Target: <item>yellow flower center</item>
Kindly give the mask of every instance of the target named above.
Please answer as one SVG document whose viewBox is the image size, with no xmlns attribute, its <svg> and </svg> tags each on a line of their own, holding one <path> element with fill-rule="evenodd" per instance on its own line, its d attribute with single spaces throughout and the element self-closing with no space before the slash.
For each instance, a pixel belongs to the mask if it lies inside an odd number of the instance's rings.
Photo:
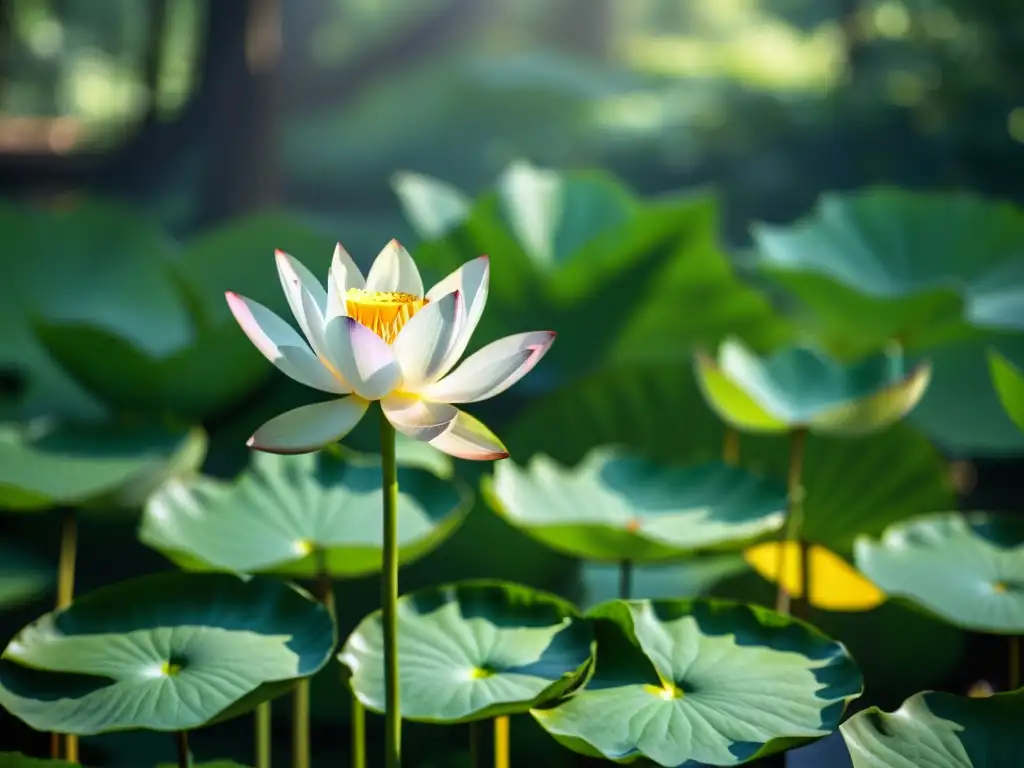
<svg viewBox="0 0 1024 768">
<path fill-rule="evenodd" d="M 414 314 L 428 304 L 429 300 L 408 293 L 392 292 L 374 292 L 361 289 L 348 289 L 345 294 L 346 309 L 349 316 L 375 333 L 389 344 L 393 343 L 402 328 Z"/>
</svg>

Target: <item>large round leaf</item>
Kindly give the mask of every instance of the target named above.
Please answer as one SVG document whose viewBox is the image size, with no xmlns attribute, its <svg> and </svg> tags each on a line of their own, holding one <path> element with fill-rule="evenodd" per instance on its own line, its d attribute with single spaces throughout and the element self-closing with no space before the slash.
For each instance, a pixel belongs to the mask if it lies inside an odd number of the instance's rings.
<svg viewBox="0 0 1024 768">
<path fill-rule="evenodd" d="M 281 582 L 259 577 L 247 581 L 228 574 L 191 574 L 175 572 L 144 577 L 110 586 L 76 599 L 68 609 L 47 614 L 21 631 L 9 644 L 0 659 L 0 705 L 37 730 L 87 735 L 134 729 L 169 731 L 192 729 L 241 714 L 288 689 L 298 679 L 312 675 L 327 663 L 335 641 L 334 623 L 327 610 L 304 593 Z"/>
<path fill-rule="evenodd" d="M 686 464 L 715 459 L 720 454 L 725 429 L 703 404 L 689 364 L 628 366 L 604 370 L 535 402 L 504 434 L 508 447 L 519 462 L 541 452 L 564 464 L 576 464 L 594 445 L 617 444 L 660 461 Z M 844 439 L 811 436 L 806 444 L 804 537 L 837 552 L 848 552 L 857 533 L 878 533 L 895 520 L 954 506 L 955 496 L 946 463 L 925 437 L 908 425 L 901 424 L 868 438 Z M 740 446 L 740 464 L 756 472 L 784 479 L 789 452 L 784 437 L 743 437 Z"/>
<path fill-rule="evenodd" d="M 25 425 L 0 425 L 0 507 L 11 510 L 38 510 L 57 506 L 138 507 L 153 489 L 169 477 L 191 472 L 202 462 L 206 448 L 206 434 L 200 429 L 175 429 L 153 424 L 113 424 L 73 425 L 38 419 Z"/>
<path fill-rule="evenodd" d="M 779 342 L 789 331 L 765 298 L 739 280 L 718 243 L 717 201 L 709 195 L 683 195 L 641 203 L 605 176 L 586 173 L 556 175 L 519 166 L 519 172 L 503 177 L 502 191 L 483 194 L 444 236 L 421 244 L 416 250 L 415 259 L 425 273 L 438 278 L 484 252 L 493 257 L 489 305 L 474 336 L 474 346 L 531 327 L 557 327 L 561 340 L 545 360 L 544 369 L 571 378 L 609 359 L 635 360 L 687 354 L 692 344 L 713 343 L 733 332 L 760 347 Z M 567 202 L 561 218 L 544 209 L 545 188 L 557 188 Z M 506 212 L 514 208 L 533 245 L 523 243 L 513 231 Z M 616 308 L 611 312 L 588 311 L 605 305 Z M 685 313 L 677 312 L 681 302 L 689 308 Z"/>
<path fill-rule="evenodd" d="M 1024 451 L 1024 435 L 1004 409 L 992 380 L 988 356 L 991 349 L 996 348 L 1007 361 L 1019 368 L 1024 362 L 1024 334 L 1010 335 L 991 336 L 978 341 L 951 344 L 927 351 L 927 357 L 933 368 L 932 382 L 920 403 L 908 417 L 908 421 L 917 426 L 948 453 L 967 458 L 1015 456 Z"/>
<path fill-rule="evenodd" d="M 608 448 L 592 450 L 575 468 L 563 468 L 542 455 L 534 456 L 524 469 L 507 460 L 496 465 L 493 482 L 485 481 L 485 495 L 493 508 L 509 522 L 554 549 L 585 559 L 611 561 L 629 560 L 639 562 L 663 560 L 698 550 L 735 546 L 779 529 L 785 520 L 786 493 L 781 485 L 727 464 L 711 462 L 681 469 Z"/>
<path fill-rule="evenodd" d="M 587 687 L 551 708 L 532 711 L 540 725 L 571 749 L 624 764 L 645 757 L 658 765 L 675 767 L 699 763 L 720 766 L 737 765 L 826 735 L 836 728 L 849 701 L 862 693 L 862 678 L 846 649 L 803 622 L 754 606 L 706 600 L 613 601 L 592 609 L 586 616 L 594 620 L 597 640 L 596 663 Z"/>
<path fill-rule="evenodd" d="M 593 651 L 593 638 L 589 625 L 579 620 L 572 605 L 556 597 L 514 584 L 480 581 L 434 587 L 402 596 L 398 604 L 398 645 L 402 717 L 414 721 L 453 723 L 483 719 L 502 714 L 520 713 L 560 695 L 577 685 L 587 670 Z M 365 618 L 348 638 L 338 659 L 352 671 L 350 684 L 358 699 L 372 711 L 384 710 L 384 660 L 380 611 Z"/>
<path fill-rule="evenodd" d="M 825 195 L 811 217 L 785 227 L 758 226 L 753 231 L 761 253 L 762 268 L 814 310 L 823 326 L 847 337 L 868 337 L 880 341 L 899 337 L 912 346 L 929 345 L 964 336 L 970 327 L 1024 330 L 1024 272 L 1019 258 L 1024 246 L 1024 213 L 1015 207 L 960 194 L 925 194 L 889 189 L 875 189 L 864 192 Z"/>
<path fill-rule="evenodd" d="M 889 595 L 910 600 L 957 626 L 975 631 L 1014 634 L 1024 633 L 1024 521 L 1015 516 L 1002 516 L 977 512 L 969 514 L 946 513 L 924 516 L 893 525 L 876 542 L 867 536 L 858 537 L 854 548 L 857 567 Z"/>
<path fill-rule="evenodd" d="M 188 343 L 157 351 L 146 350 L 130 337 L 92 322 L 37 321 L 35 331 L 48 350 L 74 378 L 90 392 L 119 410 L 171 413 L 185 419 L 204 419 L 231 405 L 258 385 L 272 368 L 246 338 L 229 312 L 223 293 L 227 290 L 240 291 L 290 317 L 275 270 L 266 268 L 275 249 L 295 249 L 309 265 L 324 264 L 319 274 L 325 279 L 334 243 L 300 220 L 283 214 L 263 215 L 238 219 L 194 237 L 172 265 L 181 299 L 188 307 L 195 331 Z M 100 357 L 106 362 L 102 367 L 94 364 Z"/>
<path fill-rule="evenodd" d="M 83 199 L 66 208 L 45 209 L 18 205 L 0 205 L 0 226 L 9 253 L 0 290 L 0 367 L 10 366 L 27 372 L 28 388 L 23 405 L 24 413 L 32 415 L 60 413 L 71 417 L 100 415 L 102 408 L 58 366 L 40 345 L 29 327 L 30 318 L 89 324 L 126 339 L 149 354 L 162 356 L 189 343 L 193 330 L 187 309 L 170 274 L 173 252 L 168 237 L 136 211 L 117 204 Z"/>
<path fill-rule="evenodd" d="M 316 573 L 320 550 L 330 574 L 346 578 L 375 572 L 380 569 L 382 556 L 382 490 L 379 458 L 351 456 L 344 460 L 326 452 L 285 457 L 255 451 L 250 468 L 231 484 L 207 478 L 170 482 L 148 499 L 140 528 L 140 540 L 184 566 L 193 569 L 220 569 L 244 573 L 267 572 L 309 577 Z M 425 470 L 400 467 L 398 520 L 400 559 L 407 564 L 438 546 L 459 526 L 470 506 L 469 493 Z"/>
<path fill-rule="evenodd" d="M 899 420 L 917 404 L 928 386 L 932 369 L 926 364 L 905 373 L 901 355 L 873 355 L 852 364 L 845 364 L 809 347 L 790 347 L 781 349 L 764 358 L 755 355 L 736 339 L 728 339 L 721 345 L 716 361 L 701 353 L 697 355 L 697 377 L 708 404 L 726 422 L 745 432 L 781 432 L 803 427 L 822 434 L 858 435 L 876 432 Z"/>
<path fill-rule="evenodd" d="M 10 543 L 5 542 L 0 548 L 0 610 L 5 610 L 19 605 L 36 597 L 47 590 L 54 580 L 55 568 L 21 549 L 17 549 Z"/>
<path fill-rule="evenodd" d="M 875 707 L 859 712 L 839 727 L 850 752 L 854 768 L 1018 768 L 1021 764 L 1020 725 L 1024 716 L 1024 692 L 1004 693 L 985 698 L 966 698 L 939 692 L 921 692 L 907 699 L 896 712 L 886 713 Z"/>
</svg>

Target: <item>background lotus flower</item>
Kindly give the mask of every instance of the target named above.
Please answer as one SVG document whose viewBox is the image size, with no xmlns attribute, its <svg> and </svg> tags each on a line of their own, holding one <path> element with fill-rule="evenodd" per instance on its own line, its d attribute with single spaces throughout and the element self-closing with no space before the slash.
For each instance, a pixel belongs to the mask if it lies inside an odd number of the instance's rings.
<svg viewBox="0 0 1024 768">
<path fill-rule="evenodd" d="M 489 262 L 485 255 L 468 262 L 425 293 L 420 273 L 407 251 L 394 239 L 378 255 L 365 278 L 340 243 L 335 251 L 326 289 L 302 264 L 280 250 L 276 254 L 279 276 L 289 304 L 305 339 L 286 322 L 261 304 L 227 292 L 228 306 L 250 340 L 275 366 L 298 382 L 340 397 L 285 412 L 262 425 L 249 440 L 250 447 L 273 453 L 308 453 L 343 437 L 358 423 L 372 401 L 380 401 L 382 411 L 396 430 L 459 458 L 481 460 L 501 459 L 509 455 L 500 440 L 483 424 L 454 405 L 488 399 L 508 389 L 531 370 L 551 346 L 555 332 L 535 331 L 502 338 L 477 351 L 455 369 L 483 312 L 488 292 Z"/>
<path fill-rule="evenodd" d="M 878 354 L 849 365 L 834 360 L 811 348 L 793 347 L 783 349 L 766 358 L 759 358 L 736 339 L 727 339 L 720 347 L 717 361 L 702 353 L 696 355 L 697 379 L 708 404 L 725 422 L 739 430 L 749 432 L 783 432 L 803 427 L 822 434 L 857 435 L 878 431 L 901 419 L 920 401 L 930 381 L 931 365 L 924 363 L 905 373 L 900 356 Z"/>
</svg>

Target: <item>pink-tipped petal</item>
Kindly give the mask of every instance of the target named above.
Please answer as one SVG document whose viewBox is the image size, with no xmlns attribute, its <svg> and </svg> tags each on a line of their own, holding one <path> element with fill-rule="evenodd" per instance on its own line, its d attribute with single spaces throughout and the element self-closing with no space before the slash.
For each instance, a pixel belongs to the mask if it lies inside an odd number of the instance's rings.
<svg viewBox="0 0 1024 768">
<path fill-rule="evenodd" d="M 365 281 L 361 271 L 341 244 L 337 243 L 328 277 L 328 295 L 325 324 L 336 317 L 347 315 L 345 296 L 349 289 L 364 289 Z"/>
<path fill-rule="evenodd" d="M 313 452 L 344 437 L 356 426 L 370 403 L 356 396 L 350 396 L 298 408 L 276 416 L 261 426 L 248 441 L 249 447 L 264 452 L 280 454 L 297 454 Z"/>
<path fill-rule="evenodd" d="M 327 302 L 327 293 L 317 278 L 301 263 L 283 251 L 278 250 L 274 254 L 280 281 L 288 303 L 299 326 L 307 338 L 319 328 L 322 333 L 323 315 Z M 303 296 L 307 293 L 312 301 L 304 302 Z"/>
<path fill-rule="evenodd" d="M 414 389 L 429 381 L 433 381 L 459 335 L 459 328 L 462 311 L 461 306 L 461 295 L 456 291 L 428 304 L 413 316 L 400 331 L 392 347 L 403 377 L 403 387 Z"/>
<path fill-rule="evenodd" d="M 487 461 L 507 458 L 509 454 L 502 442 L 481 422 L 463 411 L 459 412 L 446 431 L 429 441 L 430 445 L 448 454 L 460 459 Z"/>
<path fill-rule="evenodd" d="M 391 347 L 372 331 L 350 317 L 338 317 L 329 323 L 326 330 L 326 341 L 332 363 L 355 393 L 368 400 L 377 400 L 393 391 L 399 383 L 401 375 Z"/>
<path fill-rule="evenodd" d="M 297 332 L 274 313 L 262 305 L 228 291 L 226 297 L 229 308 L 245 334 L 261 353 L 281 371 L 301 384 L 323 391 L 344 395 L 350 391 L 343 381 L 338 380 L 324 366 Z"/>
<path fill-rule="evenodd" d="M 426 401 L 410 395 L 402 394 L 393 394 L 381 399 L 382 410 L 395 429 L 415 439 L 427 442 L 437 437 L 446 430 L 459 413 L 458 409 L 451 405 Z"/>
<path fill-rule="evenodd" d="M 482 316 L 489 290 L 489 274 L 490 262 L 488 256 L 483 255 L 464 264 L 430 289 L 426 297 L 433 302 L 457 290 L 462 297 L 464 317 L 460 325 L 459 333 L 441 366 L 435 374 L 437 380 L 450 371 L 465 352 L 472 335 Z"/>
<path fill-rule="evenodd" d="M 442 380 L 418 391 L 423 397 L 443 402 L 458 403 L 475 402 L 493 397 L 508 389 L 532 370 L 552 345 L 557 334 L 550 331 L 536 331 L 505 337 L 484 347 L 469 357 L 454 371 Z"/>
<path fill-rule="evenodd" d="M 419 297 L 424 295 L 423 282 L 417 266 L 406 249 L 395 240 L 391 240 L 378 255 L 371 267 L 366 280 L 366 290 L 374 292 L 397 292 L 410 294 Z"/>
</svg>

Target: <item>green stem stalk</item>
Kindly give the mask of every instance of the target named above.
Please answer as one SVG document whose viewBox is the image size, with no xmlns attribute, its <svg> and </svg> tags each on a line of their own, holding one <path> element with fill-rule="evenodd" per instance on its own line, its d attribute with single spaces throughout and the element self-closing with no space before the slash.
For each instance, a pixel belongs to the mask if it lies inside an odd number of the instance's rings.
<svg viewBox="0 0 1024 768">
<path fill-rule="evenodd" d="M 75 586 L 78 532 L 76 512 L 74 508 L 62 511 L 61 520 L 56 609 L 61 610 L 71 605 L 73 598 Z M 65 749 L 64 759 L 68 762 L 77 763 L 79 758 L 79 747 L 78 736 L 66 735 L 64 739 Z M 51 755 L 56 759 L 60 738 L 51 738 Z"/>
<path fill-rule="evenodd" d="M 351 756 L 352 768 L 366 768 L 366 746 L 365 723 L 365 709 L 353 692 L 352 696 L 351 721 L 352 751 Z"/>
<path fill-rule="evenodd" d="M 381 583 L 383 638 L 385 662 L 384 678 L 385 686 L 385 768 L 401 768 L 401 727 L 397 635 L 398 559 L 397 531 L 398 484 L 395 449 L 395 429 L 381 410 L 380 419 L 383 501 L 383 570 Z"/>
<path fill-rule="evenodd" d="M 486 764 L 485 756 L 486 752 L 485 748 L 486 734 L 484 728 L 485 721 L 471 721 L 469 725 L 470 755 L 470 762 L 471 768 L 485 768 Z"/>
<path fill-rule="evenodd" d="M 508 715 L 494 718 L 494 768 L 510 768 L 510 720 Z"/>
<path fill-rule="evenodd" d="M 255 751 L 256 755 L 255 768 L 271 768 L 271 733 L 272 717 L 271 702 L 260 703 L 255 712 Z"/>
<path fill-rule="evenodd" d="M 798 428 L 791 431 L 789 464 L 787 479 L 787 517 L 784 541 L 780 547 L 778 561 L 776 610 L 787 615 L 792 611 L 794 615 L 802 618 L 806 616 L 806 610 L 809 604 L 809 587 L 810 583 L 808 546 L 801 538 L 804 514 L 803 496 L 804 490 L 802 482 L 807 432 L 805 428 Z M 799 551 L 799 564 L 800 598 L 792 600 L 785 586 L 787 550 L 789 543 L 795 543 Z"/>
<path fill-rule="evenodd" d="M 188 732 L 183 730 L 176 733 L 178 764 L 179 768 L 191 768 L 191 758 L 188 740 Z"/>
<path fill-rule="evenodd" d="M 1020 635 L 1008 635 L 1009 669 L 1009 691 L 1014 691 L 1021 687 L 1021 658 Z"/>
<path fill-rule="evenodd" d="M 629 560 L 622 560 L 619 564 L 619 584 L 618 595 L 620 599 L 625 600 L 630 599 L 632 591 L 633 563 Z"/>
<path fill-rule="evenodd" d="M 293 738 L 292 749 L 293 755 L 292 764 L 293 768 L 310 768 L 310 681 L 308 677 L 299 681 L 293 693 Z"/>
</svg>

